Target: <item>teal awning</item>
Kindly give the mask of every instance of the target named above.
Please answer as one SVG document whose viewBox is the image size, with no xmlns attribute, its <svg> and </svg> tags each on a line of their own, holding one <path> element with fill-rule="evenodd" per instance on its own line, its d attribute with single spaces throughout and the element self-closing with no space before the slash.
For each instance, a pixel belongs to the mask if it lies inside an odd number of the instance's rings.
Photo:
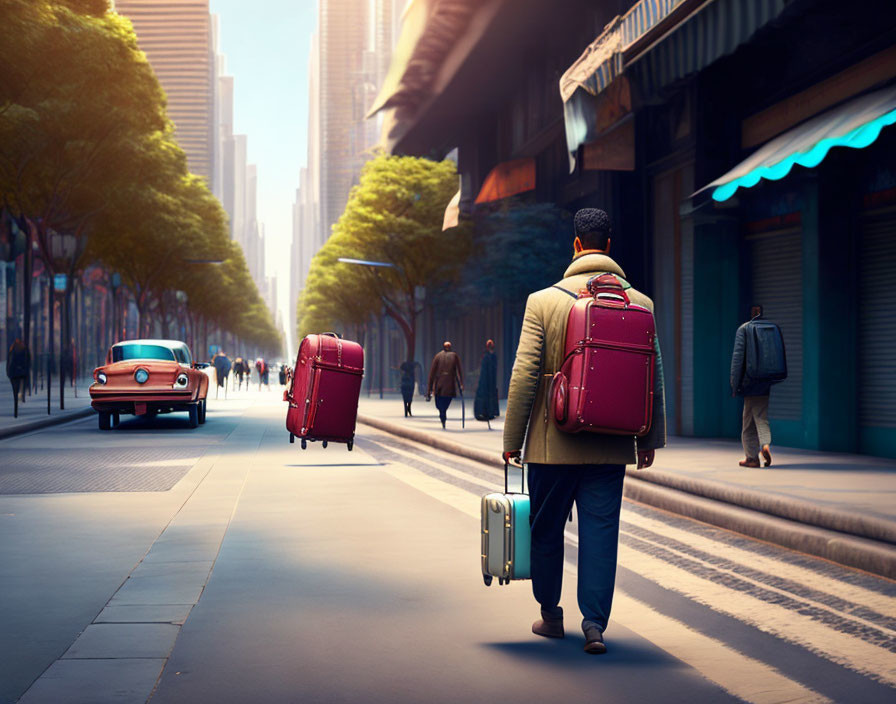
<svg viewBox="0 0 896 704">
<path fill-rule="evenodd" d="M 852 100 L 811 119 L 770 141 L 733 169 L 701 190 L 712 189 L 712 199 L 721 202 L 727 200 L 740 188 L 754 187 L 763 179 L 778 180 L 786 176 L 796 164 L 810 169 L 818 165 L 833 147 L 865 148 L 875 141 L 884 127 L 896 123 L 896 85 Z"/>
</svg>

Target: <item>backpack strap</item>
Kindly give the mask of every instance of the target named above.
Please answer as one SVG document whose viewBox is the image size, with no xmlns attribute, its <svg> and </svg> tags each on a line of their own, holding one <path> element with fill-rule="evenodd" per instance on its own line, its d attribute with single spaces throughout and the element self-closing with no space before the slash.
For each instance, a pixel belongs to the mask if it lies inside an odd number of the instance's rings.
<svg viewBox="0 0 896 704">
<path fill-rule="evenodd" d="M 575 293 L 559 286 L 557 285 L 553 285 L 552 288 L 554 288 L 567 294 L 575 299 L 578 299 L 578 295 Z"/>
</svg>

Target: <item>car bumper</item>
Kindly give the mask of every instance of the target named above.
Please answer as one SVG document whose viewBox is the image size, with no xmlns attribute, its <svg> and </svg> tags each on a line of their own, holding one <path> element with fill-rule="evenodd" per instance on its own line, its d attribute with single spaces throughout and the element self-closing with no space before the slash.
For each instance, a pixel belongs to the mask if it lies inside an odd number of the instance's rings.
<svg viewBox="0 0 896 704">
<path fill-rule="evenodd" d="M 193 391 L 171 391 L 162 393 L 155 391 L 140 393 L 113 391 L 103 392 L 90 388 L 91 405 L 96 411 L 130 414 L 138 414 L 150 411 L 155 412 L 164 412 L 188 410 L 189 406 L 195 402 Z"/>
</svg>

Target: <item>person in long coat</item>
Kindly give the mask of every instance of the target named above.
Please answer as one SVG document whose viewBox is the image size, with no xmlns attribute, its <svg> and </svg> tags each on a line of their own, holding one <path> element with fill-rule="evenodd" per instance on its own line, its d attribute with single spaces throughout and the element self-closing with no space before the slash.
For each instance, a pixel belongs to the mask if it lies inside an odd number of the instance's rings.
<svg viewBox="0 0 896 704">
<path fill-rule="evenodd" d="M 31 367 L 31 357 L 29 348 L 20 338 L 16 338 L 9 350 L 7 360 L 7 375 L 12 385 L 14 396 L 14 416 L 17 419 L 19 398 L 24 402 L 24 393 Z"/>
<path fill-rule="evenodd" d="M 497 381 L 497 359 L 494 350 L 494 343 L 491 339 L 486 342 L 486 350 L 482 358 L 480 372 L 474 404 L 474 415 L 477 420 L 488 421 L 498 416 L 499 412 Z"/>
<path fill-rule="evenodd" d="M 405 417 L 412 416 L 411 407 L 416 379 L 416 362 L 412 359 L 408 359 L 400 365 L 399 369 L 401 376 L 400 387 L 404 404 L 404 413 Z"/>
<path fill-rule="evenodd" d="M 223 352 L 218 351 L 214 357 L 212 363 L 216 371 L 217 389 L 216 387 L 216 399 L 218 392 L 218 388 L 224 387 L 226 397 L 226 386 L 227 378 L 231 371 L 232 367 L 232 362 Z"/>
<path fill-rule="evenodd" d="M 446 340 L 443 344 L 443 350 L 435 355 L 432 362 L 427 387 L 427 401 L 434 395 L 440 419 L 443 429 L 446 425 L 447 410 L 459 390 L 463 392 L 463 373 L 460 358 L 451 348 L 451 342 Z"/>
</svg>

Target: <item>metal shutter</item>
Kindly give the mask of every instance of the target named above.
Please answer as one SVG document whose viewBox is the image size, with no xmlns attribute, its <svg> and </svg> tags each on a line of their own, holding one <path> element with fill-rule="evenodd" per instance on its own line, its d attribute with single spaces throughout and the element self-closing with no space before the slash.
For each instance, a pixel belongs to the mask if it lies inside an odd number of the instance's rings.
<svg viewBox="0 0 896 704">
<path fill-rule="evenodd" d="M 896 428 L 896 323 L 896 240 L 896 219 L 885 220 L 868 220 L 863 224 L 859 257 L 858 356 L 859 426 Z"/>
<path fill-rule="evenodd" d="M 784 420 L 802 420 L 803 342 L 802 269 L 802 235 L 800 231 L 781 231 L 756 235 L 749 237 L 752 286 L 750 305 L 759 304 L 763 306 L 765 318 L 778 324 L 781 329 L 785 344 L 788 369 L 788 379 L 772 387 L 769 411 L 769 418 Z"/>
</svg>

